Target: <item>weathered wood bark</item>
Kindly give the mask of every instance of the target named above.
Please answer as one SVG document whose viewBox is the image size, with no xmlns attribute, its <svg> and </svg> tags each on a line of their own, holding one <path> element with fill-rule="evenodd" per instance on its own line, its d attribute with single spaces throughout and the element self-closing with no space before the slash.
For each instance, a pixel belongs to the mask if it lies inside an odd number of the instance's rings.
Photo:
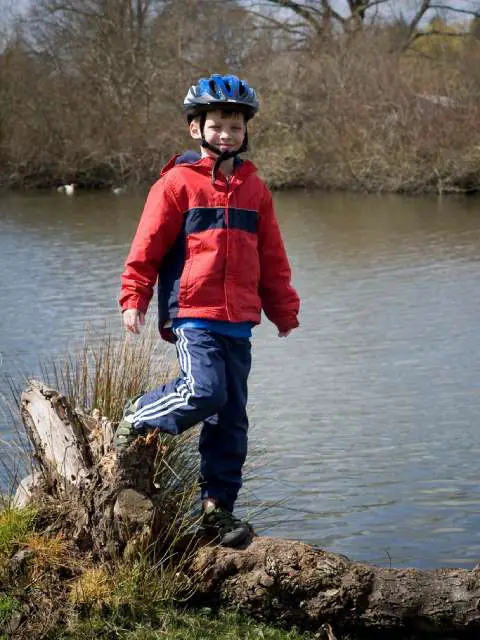
<svg viewBox="0 0 480 640">
<path fill-rule="evenodd" d="M 256 617 L 318 631 L 327 628 L 357 637 L 408 638 L 480 638 L 480 570 L 443 569 L 428 571 L 371 567 L 296 541 L 256 537 L 245 549 L 227 549 L 208 544 L 198 549 L 192 559 L 191 570 L 200 580 L 194 600 L 210 604 L 221 603 L 234 606 Z M 38 505 L 48 501 L 49 508 L 57 507 L 64 532 L 82 548 L 92 550 L 100 559 L 126 552 L 133 545 L 160 539 L 167 523 L 162 521 L 162 507 L 157 490 L 152 481 L 156 447 L 152 445 L 152 439 L 140 439 L 124 454 L 118 456 L 110 449 L 112 426 L 98 416 L 80 418 L 59 394 L 39 383 L 33 383 L 22 396 L 22 415 L 35 448 L 42 479 L 33 490 L 31 497 Z"/>
<path fill-rule="evenodd" d="M 247 549 L 239 550 L 205 547 L 197 552 L 194 567 L 204 576 L 197 597 L 209 601 L 214 597 L 220 602 L 238 607 L 255 616 L 270 620 L 281 620 L 301 628 L 317 630 L 328 623 L 334 630 L 369 638 L 380 636 L 384 638 L 447 638 L 480 638 L 480 570 L 441 569 L 428 571 L 409 569 L 383 569 L 350 561 L 347 557 L 327 552 L 296 541 L 267 538 L 255 538 Z"/>
<path fill-rule="evenodd" d="M 21 398 L 21 415 L 35 450 L 41 480 L 33 490 L 32 498 L 35 502 L 59 513 L 50 528 L 59 527 L 82 548 L 89 549 L 103 558 L 124 552 L 127 544 L 133 545 L 158 539 L 162 528 L 160 495 L 153 483 L 156 449 L 152 444 L 156 437 L 142 438 L 124 454 L 117 456 L 111 447 L 111 425 L 99 416 L 86 416 L 74 411 L 57 391 L 50 389 L 40 382 L 33 381 Z"/>
</svg>

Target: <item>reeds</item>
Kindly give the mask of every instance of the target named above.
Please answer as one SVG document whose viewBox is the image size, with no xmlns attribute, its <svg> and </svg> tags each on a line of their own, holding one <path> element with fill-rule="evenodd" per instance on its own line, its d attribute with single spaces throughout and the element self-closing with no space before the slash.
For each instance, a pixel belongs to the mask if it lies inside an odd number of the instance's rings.
<svg viewBox="0 0 480 640">
<path fill-rule="evenodd" d="M 114 422 L 120 419 L 126 400 L 152 387 L 165 382 L 172 372 L 164 355 L 160 350 L 158 334 L 151 323 L 137 339 L 127 335 L 124 339 L 114 338 L 111 334 L 97 335 L 87 332 L 81 349 L 75 353 L 68 353 L 64 357 L 50 360 L 43 365 L 42 374 L 46 382 L 52 385 L 64 395 L 72 406 L 88 412 L 98 408 L 102 416 L 106 416 Z"/>
</svg>

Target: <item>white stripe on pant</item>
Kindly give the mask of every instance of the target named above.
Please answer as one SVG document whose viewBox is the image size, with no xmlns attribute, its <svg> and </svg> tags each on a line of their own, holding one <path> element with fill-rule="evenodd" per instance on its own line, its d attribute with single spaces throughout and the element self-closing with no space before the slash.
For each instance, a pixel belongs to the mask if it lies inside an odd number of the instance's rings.
<svg viewBox="0 0 480 640">
<path fill-rule="evenodd" d="M 189 400 L 195 391 L 195 381 L 192 374 L 190 354 L 188 352 L 188 340 L 182 329 L 173 330 L 178 337 L 177 348 L 178 357 L 184 378 L 184 382 L 179 384 L 176 391 L 150 404 L 144 406 L 135 413 L 133 419 L 134 424 L 146 420 L 155 419 L 164 416 L 180 407 L 188 405 Z"/>
</svg>

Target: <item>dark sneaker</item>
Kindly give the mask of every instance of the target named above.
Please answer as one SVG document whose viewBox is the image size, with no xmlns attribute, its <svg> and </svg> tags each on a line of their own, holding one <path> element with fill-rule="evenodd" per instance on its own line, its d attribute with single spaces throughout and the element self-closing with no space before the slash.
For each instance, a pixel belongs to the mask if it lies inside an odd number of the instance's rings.
<svg viewBox="0 0 480 640">
<path fill-rule="evenodd" d="M 115 433 L 113 441 L 114 447 L 117 451 L 122 451 L 126 449 L 140 436 L 145 436 L 148 430 L 144 429 L 138 429 L 134 427 L 132 422 L 134 413 L 136 412 L 138 399 L 144 394 L 140 394 L 134 398 L 128 400 L 125 406 L 122 419 L 119 423 Z"/>
<path fill-rule="evenodd" d="M 244 542 L 253 535 L 253 530 L 250 524 L 237 518 L 229 511 L 218 506 L 212 501 L 205 501 L 203 509 L 202 528 L 206 535 L 213 535 L 218 539 L 221 546 L 230 547 L 235 547 Z"/>
</svg>

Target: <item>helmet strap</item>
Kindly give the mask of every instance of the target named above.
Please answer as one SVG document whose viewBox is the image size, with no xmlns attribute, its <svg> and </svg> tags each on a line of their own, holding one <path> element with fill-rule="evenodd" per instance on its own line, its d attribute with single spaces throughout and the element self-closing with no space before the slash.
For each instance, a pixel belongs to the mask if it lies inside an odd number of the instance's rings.
<svg viewBox="0 0 480 640">
<path fill-rule="evenodd" d="M 212 183 L 215 182 L 217 173 L 220 166 L 223 162 L 231 158 L 235 158 L 239 154 L 248 150 L 248 131 L 246 127 L 244 138 L 242 144 L 239 149 L 233 152 L 231 151 L 226 151 L 222 152 L 220 149 L 206 141 L 204 134 L 204 129 L 206 118 L 206 113 L 201 113 L 200 119 L 201 147 L 210 150 L 218 156 L 215 161 L 211 174 Z"/>
</svg>

